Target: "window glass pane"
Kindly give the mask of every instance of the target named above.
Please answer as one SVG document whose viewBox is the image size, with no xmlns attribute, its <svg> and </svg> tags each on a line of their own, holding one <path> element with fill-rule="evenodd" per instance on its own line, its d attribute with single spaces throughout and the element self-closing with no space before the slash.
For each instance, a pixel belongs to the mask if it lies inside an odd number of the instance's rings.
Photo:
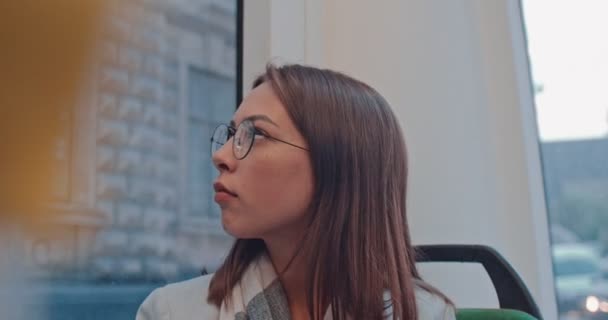
<svg viewBox="0 0 608 320">
<path fill-rule="evenodd" d="M 190 206 L 187 211 L 192 215 L 212 218 L 217 217 L 215 207 L 216 207 L 212 200 L 212 184 L 217 175 L 211 160 L 210 139 L 213 130 L 220 124 L 229 122 L 235 107 L 235 85 L 234 80 L 224 76 L 197 68 L 191 66 L 188 70 L 189 99 L 188 104 L 188 124 L 189 130 L 188 147 L 188 167 L 190 172 L 187 176 L 188 182 L 188 194 Z"/>
<path fill-rule="evenodd" d="M 188 181 L 189 213 L 193 215 L 206 216 L 212 216 L 211 209 L 215 205 L 213 202 L 213 191 L 212 184 L 215 177 L 214 170 L 211 162 L 210 143 L 209 139 L 205 139 L 211 130 L 209 125 L 191 121 L 189 124 L 188 168 L 189 173 L 187 177 Z"/>
<path fill-rule="evenodd" d="M 121 2 L 110 10 L 102 31 L 102 40 L 91 68 L 94 75 L 91 87 L 73 113 L 61 117 L 63 131 L 53 147 L 53 201 L 45 210 L 51 212 L 52 222 L 32 232 L 4 225 L 0 227 L 0 239 L 9 241 L 10 250 L 23 260 L 13 262 L 24 272 L 22 292 L 0 289 L 0 299 L 9 296 L 24 303 L 21 319 L 134 319 L 138 307 L 151 290 L 164 284 L 200 275 L 202 270 L 213 272 L 233 240 L 222 230 L 218 206 L 213 201 L 212 181 L 217 174 L 212 165 L 209 138 L 217 123 L 229 121 L 235 109 L 236 97 L 237 2 L 233 0 L 195 0 L 181 1 L 143 0 Z"/>
<path fill-rule="evenodd" d="M 608 27 L 608 2 L 599 0 L 569 1 L 532 1 L 524 0 L 523 5 L 534 90 L 548 212 L 549 216 L 555 279 L 559 311 L 562 319 L 585 318 L 592 315 L 602 318 L 608 318 L 608 92 L 608 41 L 604 41 Z M 586 303 L 588 296 L 596 296 L 599 300 L 598 309 Z"/>
</svg>

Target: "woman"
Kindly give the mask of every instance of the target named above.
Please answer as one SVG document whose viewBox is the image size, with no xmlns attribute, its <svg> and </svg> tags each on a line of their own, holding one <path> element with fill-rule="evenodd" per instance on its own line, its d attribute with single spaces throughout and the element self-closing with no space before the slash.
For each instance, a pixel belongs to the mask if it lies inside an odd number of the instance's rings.
<svg viewBox="0 0 608 320">
<path fill-rule="evenodd" d="M 236 241 L 223 264 L 216 273 L 155 290 L 140 307 L 137 319 L 299 319 L 454 319 L 454 311 L 448 299 L 422 281 L 417 271 L 406 218 L 406 185 L 407 169 L 405 145 L 399 125 L 387 102 L 368 85 L 339 73 L 300 65 L 271 66 L 254 82 L 253 89 L 241 104 L 229 125 L 218 126 L 212 137 L 213 161 L 220 174 L 215 184 L 215 201 L 221 206 L 223 227 Z"/>
</svg>

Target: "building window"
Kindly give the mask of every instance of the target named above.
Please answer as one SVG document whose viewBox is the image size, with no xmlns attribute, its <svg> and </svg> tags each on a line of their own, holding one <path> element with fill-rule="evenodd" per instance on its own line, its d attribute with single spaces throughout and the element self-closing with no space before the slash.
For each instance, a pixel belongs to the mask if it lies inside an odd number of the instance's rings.
<svg viewBox="0 0 608 320">
<path fill-rule="evenodd" d="M 210 143 L 210 137 L 214 128 L 220 124 L 229 122 L 235 107 L 236 100 L 234 95 L 235 85 L 234 80 L 196 68 L 190 67 L 188 71 L 188 87 L 189 91 L 188 114 L 188 165 L 188 194 L 189 202 L 188 214 L 195 216 L 204 216 L 213 219 L 219 217 L 219 208 L 214 204 L 212 183 L 216 175 L 216 170 L 211 162 Z"/>
<path fill-rule="evenodd" d="M 54 160 L 52 183 L 53 199 L 64 202 L 70 201 L 71 177 L 70 169 L 72 148 L 72 113 L 68 110 L 64 110 L 64 112 L 58 115 L 59 119 L 58 126 L 61 130 L 55 140 L 52 159 Z"/>
</svg>

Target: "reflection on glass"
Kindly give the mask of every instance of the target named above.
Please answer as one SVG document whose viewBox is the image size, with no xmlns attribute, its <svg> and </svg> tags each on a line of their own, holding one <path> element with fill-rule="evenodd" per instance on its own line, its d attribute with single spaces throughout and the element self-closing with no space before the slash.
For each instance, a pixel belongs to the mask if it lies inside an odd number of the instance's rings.
<svg viewBox="0 0 608 320">
<path fill-rule="evenodd" d="M 48 208 L 53 214 L 53 223 L 30 237 L 15 239 L 24 253 L 27 281 L 28 309 L 41 315 L 42 319 L 133 319 L 138 306 L 152 289 L 162 284 L 200 275 L 202 269 L 210 271 L 216 267 L 231 241 L 222 229 L 218 209 L 213 201 L 211 184 L 215 174 L 209 155 L 209 136 L 217 123 L 229 121 L 236 103 L 236 1 L 203 0 L 175 1 L 146 0 L 128 2 L 117 7 L 109 14 L 93 69 L 96 76 L 91 89 L 73 114 L 64 117 L 69 129 L 58 139 L 54 150 L 56 199 Z"/>
<path fill-rule="evenodd" d="M 608 319 L 608 308 L 603 309 L 598 306 L 608 306 L 608 89 L 608 42 L 604 40 L 608 29 L 608 1 L 585 0 L 575 2 L 523 1 L 524 12 L 532 76 L 534 82 L 535 98 L 547 202 L 551 233 L 555 280 L 561 319 L 577 319 L 591 316 L 598 319 Z"/>
</svg>

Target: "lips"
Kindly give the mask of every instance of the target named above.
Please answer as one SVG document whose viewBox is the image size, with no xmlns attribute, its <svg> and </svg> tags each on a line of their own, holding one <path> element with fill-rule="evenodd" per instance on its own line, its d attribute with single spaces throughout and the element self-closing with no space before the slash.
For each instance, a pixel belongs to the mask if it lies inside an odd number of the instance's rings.
<svg viewBox="0 0 608 320">
<path fill-rule="evenodd" d="M 226 186 L 219 182 L 215 182 L 213 186 L 216 193 L 225 193 L 234 197 L 237 197 L 237 194 L 232 191 L 226 187 Z"/>
</svg>

